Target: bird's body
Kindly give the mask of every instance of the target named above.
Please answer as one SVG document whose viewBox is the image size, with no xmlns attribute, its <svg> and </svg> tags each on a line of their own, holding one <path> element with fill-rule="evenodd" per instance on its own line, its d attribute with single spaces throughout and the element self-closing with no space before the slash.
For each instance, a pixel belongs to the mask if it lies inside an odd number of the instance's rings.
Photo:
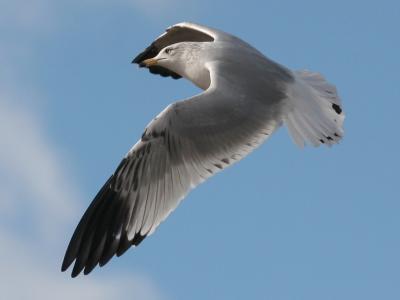
<svg viewBox="0 0 400 300">
<path fill-rule="evenodd" d="M 132 245 L 138 245 L 147 235 L 151 234 L 189 192 L 193 188 L 216 173 L 241 159 L 261 144 L 282 124 L 286 124 L 295 143 L 302 147 L 306 142 L 316 146 L 323 144 L 331 145 L 339 141 L 343 134 L 342 127 L 344 116 L 335 88 L 326 82 L 321 75 L 306 71 L 294 72 L 272 61 L 245 42 L 229 34 L 195 24 L 181 23 L 171 27 L 142 53 L 135 58 L 134 62 L 149 68 L 152 73 L 178 78 L 184 77 L 205 91 L 193 97 L 170 105 L 148 124 L 142 137 L 132 148 L 92 202 L 75 231 L 65 255 L 62 270 L 66 270 L 72 262 L 76 260 L 72 275 L 76 277 L 83 269 L 86 275 L 98 264 L 103 265 L 115 254 L 120 255 Z"/>
</svg>

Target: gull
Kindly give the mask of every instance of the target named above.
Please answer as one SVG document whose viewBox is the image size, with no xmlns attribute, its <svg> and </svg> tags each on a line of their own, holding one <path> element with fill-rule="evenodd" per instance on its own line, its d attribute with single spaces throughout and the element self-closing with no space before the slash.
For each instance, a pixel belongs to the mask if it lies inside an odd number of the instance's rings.
<svg viewBox="0 0 400 300">
<path fill-rule="evenodd" d="M 152 234 L 159 225 L 177 206 L 189 191 L 212 176 L 243 158 L 264 142 L 282 125 L 286 125 L 294 143 L 301 147 L 307 144 L 317 146 L 322 144 L 330 146 L 338 142 L 343 136 L 344 111 L 335 87 L 326 81 L 321 74 L 308 71 L 293 71 L 273 61 L 244 41 L 230 34 L 201 25 L 185 22 L 171 26 L 132 61 L 155 74 L 176 79 L 186 78 L 204 91 L 199 94 L 169 105 L 147 125 L 142 136 L 122 160 L 116 170 L 102 187 L 82 217 L 68 245 L 62 265 L 63 272 L 75 261 L 71 276 L 75 277 L 83 270 L 85 275 L 89 273 L 98 265 L 103 266 L 115 255 L 120 256 L 130 247 L 139 245 L 144 238 Z"/>
</svg>

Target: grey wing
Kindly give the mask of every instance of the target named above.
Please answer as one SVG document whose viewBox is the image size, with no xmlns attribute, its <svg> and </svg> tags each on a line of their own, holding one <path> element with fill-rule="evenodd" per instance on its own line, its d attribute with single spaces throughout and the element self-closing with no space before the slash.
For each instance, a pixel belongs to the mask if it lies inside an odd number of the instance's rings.
<svg viewBox="0 0 400 300">
<path fill-rule="evenodd" d="M 72 277 L 77 276 L 84 268 L 84 274 L 90 273 L 97 264 L 103 267 L 115 254 L 120 257 L 129 247 L 138 245 L 156 226 L 160 222 L 159 218 L 168 214 L 185 194 L 185 186 L 181 177 L 178 145 L 172 141 L 173 137 L 162 134 L 158 135 L 154 132 L 147 132 L 121 162 L 117 169 L 100 190 L 86 211 L 74 232 L 66 252 L 62 266 L 64 272 L 75 261 Z"/>
<path fill-rule="evenodd" d="M 218 172 L 242 158 L 263 142 L 275 129 L 280 124 L 271 117 L 271 107 L 258 101 L 253 102 L 239 96 L 235 99 L 225 91 L 223 80 L 218 81 L 215 77 L 215 72 L 210 72 L 212 80 L 211 87 L 203 93 L 187 100 L 177 102 L 169 106 L 148 125 L 140 141 L 133 147 L 95 198 L 85 213 L 75 231 L 66 252 L 62 267 L 63 272 L 75 261 L 72 276 L 77 276 L 83 269 L 86 275 L 98 264 L 102 267 L 115 253 L 118 257 L 131 246 L 139 244 L 147 235 L 151 234 L 179 203 L 191 189 Z"/>
</svg>

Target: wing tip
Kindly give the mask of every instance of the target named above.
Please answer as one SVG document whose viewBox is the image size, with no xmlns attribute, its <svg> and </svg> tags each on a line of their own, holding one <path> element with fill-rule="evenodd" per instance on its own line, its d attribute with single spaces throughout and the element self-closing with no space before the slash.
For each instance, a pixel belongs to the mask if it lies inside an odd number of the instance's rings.
<svg viewBox="0 0 400 300">
<path fill-rule="evenodd" d="M 64 257 L 61 268 L 61 272 L 64 272 L 69 268 L 76 258 L 76 256 L 71 254 L 71 245 L 69 245 L 65 254 Z M 72 243 L 72 239 L 71 242 L 69 243 Z"/>
<path fill-rule="evenodd" d="M 84 266 L 83 264 L 78 262 L 79 261 L 76 261 L 73 269 L 71 273 L 71 277 L 74 278 L 78 276 L 81 272 L 83 270 Z"/>
<path fill-rule="evenodd" d="M 104 256 L 92 261 L 88 260 L 84 262 L 76 259 L 73 269 L 71 273 L 71 278 L 76 278 L 83 270 L 83 275 L 87 275 L 91 273 L 97 266 L 102 267 L 108 263 L 115 255 L 119 257 L 125 253 L 130 247 L 135 247 L 141 243 L 147 235 L 138 234 L 132 239 L 134 240 L 129 240 L 125 238 L 123 243 L 120 243 L 119 247 L 114 251 L 110 252 Z M 70 261 L 66 261 L 65 258 L 61 268 L 61 272 L 65 272 L 70 267 L 74 260 Z"/>
<path fill-rule="evenodd" d="M 61 267 L 61 272 L 64 272 L 69 268 L 70 264 L 68 264 L 68 265 L 63 263 Z"/>
</svg>

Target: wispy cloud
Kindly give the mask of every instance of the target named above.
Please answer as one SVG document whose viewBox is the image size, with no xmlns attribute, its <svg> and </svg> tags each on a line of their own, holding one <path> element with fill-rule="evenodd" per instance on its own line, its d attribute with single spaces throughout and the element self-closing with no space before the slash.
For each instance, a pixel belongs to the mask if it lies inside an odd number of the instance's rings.
<svg viewBox="0 0 400 300">
<path fill-rule="evenodd" d="M 0 147 L 0 176 L 2 184 L 2 191 L 9 195 L 6 201 L 9 213 L 2 218 L 16 219 L 21 217 L 21 208 L 27 208 L 35 212 L 24 221 L 34 225 L 31 229 L 31 235 L 44 235 L 55 236 L 54 231 L 58 227 L 66 224 L 72 215 L 76 213 L 76 203 L 74 199 L 79 199 L 77 190 L 70 182 L 60 162 L 63 161 L 54 150 L 55 146 L 47 139 L 39 122 L 27 109 L 17 105 L 17 98 L 11 102 L 4 99 L 11 98 L 0 94 L 0 134 L 2 141 L 2 147 Z M 37 200 L 32 203 L 32 199 Z M 59 225 L 54 228 L 54 224 Z"/>
<path fill-rule="evenodd" d="M 38 90 L 32 80 L 27 81 L 24 74 L 31 72 L 30 65 L 21 63 L 20 57 L 32 56 L 36 36 L 48 32 L 56 27 L 59 2 L 44 0 L 23 1 L 17 0 L 12 2 L 0 0 L 0 28 L 10 33 L 1 37 L 0 62 L 2 70 L 0 74 L 0 265 L 1 299 L 76 299 L 80 298 L 97 299 L 125 299 L 127 295 L 133 295 L 135 299 L 156 300 L 164 298 L 153 281 L 142 274 L 131 273 L 110 277 L 103 273 L 100 279 L 97 275 L 72 280 L 69 275 L 60 272 L 60 265 L 69 234 L 77 217 L 83 210 L 80 191 L 73 179 L 69 165 L 72 161 L 49 136 L 45 120 L 41 118 L 41 108 L 45 103 L 45 91 Z"/>
<path fill-rule="evenodd" d="M 0 254 L 2 258 L 2 271 L 0 276 L 1 284 L 1 296 L 5 299 L 30 299 L 34 300 L 38 299 L 42 300 L 49 299 L 63 299 L 67 300 L 74 299 L 126 299 L 126 295 L 132 295 L 137 299 L 157 300 L 162 298 L 153 283 L 148 279 L 142 276 L 133 275 L 99 279 L 85 278 L 85 280 L 73 280 L 49 264 L 50 259 L 42 256 L 37 244 L 40 240 L 33 245 L 13 236 L 6 232 L 0 228 L 0 242 L 2 246 L 0 250 Z"/>
<path fill-rule="evenodd" d="M 148 278 L 138 275 L 127 275 L 111 278 L 76 280 L 71 280 L 67 274 L 63 274 L 59 271 L 62 249 L 65 244 L 65 233 L 70 225 L 71 215 L 78 213 L 79 193 L 65 170 L 65 158 L 60 155 L 48 137 L 38 118 L 31 112 L 5 99 L 5 95 L 0 95 L 0 135 L 1 139 L 0 156 L 0 183 L 1 196 L 0 249 L 1 265 L 0 280 L 2 287 L 2 296 L 6 299 L 68 299 L 87 296 L 91 299 L 118 299 L 130 294 L 140 299 L 161 300 L 160 292 Z"/>
</svg>

